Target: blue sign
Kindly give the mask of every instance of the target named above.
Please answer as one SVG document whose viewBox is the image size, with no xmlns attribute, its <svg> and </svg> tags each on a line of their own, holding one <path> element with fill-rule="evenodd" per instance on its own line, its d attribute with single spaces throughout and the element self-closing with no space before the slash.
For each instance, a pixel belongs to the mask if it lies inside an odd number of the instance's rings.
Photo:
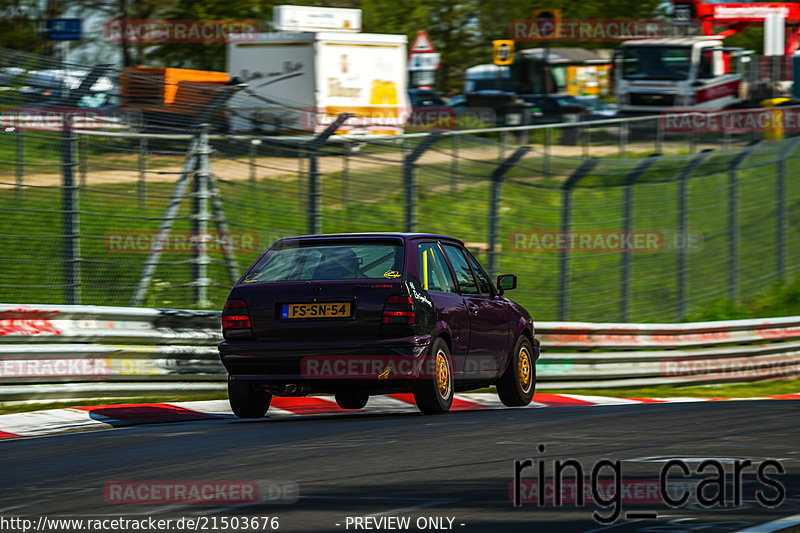
<svg viewBox="0 0 800 533">
<path fill-rule="evenodd" d="M 82 37 L 82 19 L 70 18 L 72 19 L 51 19 L 47 20 L 48 39 L 52 41 L 79 41 Z"/>
</svg>

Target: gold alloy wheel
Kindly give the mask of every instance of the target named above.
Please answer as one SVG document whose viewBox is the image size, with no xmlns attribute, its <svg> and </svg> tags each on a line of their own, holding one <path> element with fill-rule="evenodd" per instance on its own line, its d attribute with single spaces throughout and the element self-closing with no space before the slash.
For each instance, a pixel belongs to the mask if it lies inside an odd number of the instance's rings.
<svg viewBox="0 0 800 533">
<path fill-rule="evenodd" d="M 439 392 L 442 398 L 448 398 L 450 391 L 450 371 L 446 353 L 442 350 L 438 350 L 436 357 L 436 368 L 437 384 Z"/>
<path fill-rule="evenodd" d="M 531 381 L 531 372 L 532 368 L 530 354 L 526 346 L 523 346 L 520 350 L 518 356 L 518 378 L 520 386 L 524 393 L 530 391 Z"/>
</svg>

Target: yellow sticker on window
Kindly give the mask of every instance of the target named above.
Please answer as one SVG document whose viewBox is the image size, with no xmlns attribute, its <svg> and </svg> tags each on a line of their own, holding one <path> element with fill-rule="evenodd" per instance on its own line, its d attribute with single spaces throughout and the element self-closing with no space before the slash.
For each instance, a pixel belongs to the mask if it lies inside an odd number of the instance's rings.
<svg viewBox="0 0 800 533">
<path fill-rule="evenodd" d="M 395 271 L 391 270 L 386 272 L 383 275 L 383 277 L 388 278 L 397 278 L 401 276 L 400 272 Z"/>
</svg>

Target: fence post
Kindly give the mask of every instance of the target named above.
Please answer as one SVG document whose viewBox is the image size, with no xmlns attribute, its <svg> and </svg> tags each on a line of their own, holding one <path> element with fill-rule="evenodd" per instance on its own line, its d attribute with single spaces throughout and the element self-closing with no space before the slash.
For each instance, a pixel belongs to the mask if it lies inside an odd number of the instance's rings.
<svg viewBox="0 0 800 533">
<path fill-rule="evenodd" d="M 148 145 L 148 139 L 143 136 L 140 139 L 138 166 L 139 177 L 138 188 L 138 200 L 140 208 L 145 208 L 146 204 L 146 177 L 147 167 Z"/>
<path fill-rule="evenodd" d="M 452 148 L 450 184 L 450 189 L 453 194 L 457 192 L 458 166 L 459 135 L 451 135 Z"/>
<path fill-rule="evenodd" d="M 262 141 L 258 139 L 251 139 L 250 144 L 250 168 L 249 179 L 251 188 L 255 188 L 256 184 L 257 176 L 256 161 L 258 148 Z"/>
<path fill-rule="evenodd" d="M 618 158 L 624 158 L 626 149 L 628 133 L 628 127 L 627 122 L 621 122 L 619 129 L 619 135 Z"/>
<path fill-rule="evenodd" d="M 688 233 L 688 179 L 692 173 L 710 154 L 712 150 L 703 150 L 688 163 L 681 171 L 679 175 L 678 220 L 678 260 L 677 271 L 678 303 L 678 318 L 683 319 L 686 315 L 686 270 Z"/>
<path fill-rule="evenodd" d="M 490 177 L 491 181 L 491 192 L 489 209 L 488 262 L 488 266 L 489 274 L 494 278 L 497 274 L 497 250 L 499 211 L 499 206 L 501 195 L 501 186 L 504 175 L 529 151 L 531 147 L 523 146 L 516 149 L 512 155 L 503 161 L 495 168 Z"/>
<path fill-rule="evenodd" d="M 24 177 L 24 130 L 18 126 L 15 131 L 16 135 L 16 182 L 18 194 L 22 192 Z"/>
<path fill-rule="evenodd" d="M 87 172 L 88 162 L 87 137 L 85 134 L 78 137 L 78 154 L 80 178 L 80 186 L 85 189 L 86 185 Z"/>
<path fill-rule="evenodd" d="M 319 234 L 322 230 L 322 224 L 320 207 L 321 191 L 320 177 L 318 167 L 318 161 L 319 151 L 331 135 L 343 125 L 346 120 L 353 115 L 345 113 L 339 115 L 326 129 L 307 143 L 309 166 L 309 205 L 308 230 L 310 234 Z"/>
<path fill-rule="evenodd" d="M 345 208 L 345 212 L 347 212 L 350 200 L 350 166 L 351 146 L 348 142 L 344 142 L 344 149 L 343 163 L 342 176 L 342 201 Z"/>
<path fill-rule="evenodd" d="M 600 161 L 600 158 L 591 158 L 584 161 L 581 165 L 562 185 L 562 201 L 560 234 L 565 235 L 570 231 L 571 219 L 571 198 L 572 190 L 576 183 L 589 174 Z M 561 250 L 560 259 L 559 313 L 558 318 L 559 321 L 567 321 L 569 297 L 568 299 L 569 255 L 570 251 L 565 247 Z"/>
<path fill-rule="evenodd" d="M 729 298 L 735 303 L 738 299 L 738 222 L 738 168 L 756 147 L 760 141 L 756 141 L 752 143 L 733 158 L 729 171 L 729 182 L 728 186 L 729 198 L 728 228 L 729 240 Z"/>
<path fill-rule="evenodd" d="M 656 129 L 655 148 L 655 152 L 659 153 L 663 153 L 663 149 L 664 135 L 663 121 L 659 118 L 660 119 L 656 119 Z"/>
<path fill-rule="evenodd" d="M 625 196 L 623 210 L 623 239 L 631 234 L 633 222 L 633 210 L 634 188 L 636 181 L 657 159 L 661 157 L 661 154 L 652 154 L 640 162 L 634 170 L 626 176 L 624 186 L 624 192 Z M 621 281 L 620 314 L 620 322 L 626 322 L 628 318 L 629 301 L 630 269 L 630 259 L 631 249 L 626 247 L 623 243 L 621 248 L 622 256 Z"/>
<path fill-rule="evenodd" d="M 581 128 L 582 152 L 584 158 L 588 158 L 590 154 L 591 132 L 591 128 L 587 125 L 582 125 Z"/>
<path fill-rule="evenodd" d="M 544 129 L 544 140 L 543 163 L 543 173 L 546 178 L 550 175 L 550 156 L 551 138 L 552 132 L 551 128 L 548 127 Z"/>
<path fill-rule="evenodd" d="M 191 241 L 194 245 L 192 249 L 192 274 L 191 281 L 193 289 L 193 301 L 195 306 L 204 307 L 211 305 L 207 298 L 207 289 L 211 282 L 208 276 L 207 266 L 210 262 L 207 249 L 208 233 L 208 221 L 211 217 L 208 208 L 210 172 L 209 159 L 211 151 L 208 141 L 208 125 L 203 125 L 200 134 L 199 145 L 197 151 L 198 162 L 193 182 L 191 226 Z"/>
<path fill-rule="evenodd" d="M 415 232 L 417 225 L 417 198 L 416 161 L 437 141 L 443 136 L 442 131 L 433 131 L 419 142 L 416 147 L 404 156 L 403 168 L 405 197 L 405 232 Z"/>
<path fill-rule="evenodd" d="M 80 303 L 80 263 L 79 228 L 79 207 L 78 188 L 75 182 L 74 170 L 76 165 L 74 139 L 71 120 L 70 116 L 65 116 L 62 125 L 61 147 L 62 151 L 62 216 L 64 245 L 63 250 L 65 301 L 66 305 L 76 305 Z"/>
</svg>

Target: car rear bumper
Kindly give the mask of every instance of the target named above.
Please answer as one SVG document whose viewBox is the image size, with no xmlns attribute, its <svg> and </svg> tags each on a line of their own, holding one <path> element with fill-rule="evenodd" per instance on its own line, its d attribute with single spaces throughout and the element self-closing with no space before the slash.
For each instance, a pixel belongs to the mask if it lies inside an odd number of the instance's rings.
<svg viewBox="0 0 800 533">
<path fill-rule="evenodd" d="M 419 375 L 421 363 L 434 338 L 428 335 L 410 337 L 352 342 L 332 341 L 285 342 L 249 341 L 223 342 L 219 344 L 220 359 L 232 379 L 246 379 L 275 384 L 283 384 L 304 382 L 361 381 L 379 381 L 398 378 L 411 378 Z"/>
</svg>

